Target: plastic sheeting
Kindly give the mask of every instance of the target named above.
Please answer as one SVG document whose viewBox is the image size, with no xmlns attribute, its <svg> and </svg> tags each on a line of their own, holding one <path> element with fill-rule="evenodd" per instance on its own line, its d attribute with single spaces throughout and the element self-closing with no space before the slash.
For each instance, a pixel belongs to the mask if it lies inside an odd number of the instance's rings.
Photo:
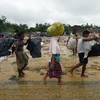
<svg viewBox="0 0 100 100">
<path fill-rule="evenodd" d="M 0 40 L 0 57 L 10 55 L 10 51 L 9 50 L 12 45 L 14 40 L 13 39 L 3 38 L 1 39 Z"/>
<path fill-rule="evenodd" d="M 28 42 L 28 44 L 27 48 L 30 52 L 30 56 L 31 54 L 32 58 L 36 58 L 41 57 L 41 38 L 32 38 L 34 39 L 30 39 Z"/>
<path fill-rule="evenodd" d="M 100 44 L 97 44 L 97 43 L 91 47 L 91 51 L 89 52 L 89 56 L 100 56 Z"/>
</svg>

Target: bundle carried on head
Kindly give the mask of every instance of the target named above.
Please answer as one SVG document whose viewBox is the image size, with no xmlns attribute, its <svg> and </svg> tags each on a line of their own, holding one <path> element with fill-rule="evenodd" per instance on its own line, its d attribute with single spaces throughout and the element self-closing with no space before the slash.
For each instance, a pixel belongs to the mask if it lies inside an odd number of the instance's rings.
<svg viewBox="0 0 100 100">
<path fill-rule="evenodd" d="M 49 28 L 48 26 L 47 32 L 53 36 L 57 36 L 62 35 L 64 31 L 64 27 L 62 23 L 58 22 L 53 23 Z"/>
</svg>

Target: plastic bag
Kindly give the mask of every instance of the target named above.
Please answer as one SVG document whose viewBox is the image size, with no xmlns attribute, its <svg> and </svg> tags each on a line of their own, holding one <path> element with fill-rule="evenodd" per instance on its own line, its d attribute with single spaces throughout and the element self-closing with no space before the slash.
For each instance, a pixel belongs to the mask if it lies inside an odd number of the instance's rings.
<svg viewBox="0 0 100 100">
<path fill-rule="evenodd" d="M 41 40 L 42 42 L 41 38 L 32 38 L 34 39 L 30 39 L 28 42 L 27 49 L 29 50 L 32 57 L 33 58 L 37 58 L 42 56 L 41 49 Z"/>
<path fill-rule="evenodd" d="M 100 44 L 96 44 L 98 43 L 94 44 L 91 48 L 90 53 L 89 51 L 89 56 L 100 56 Z"/>
<path fill-rule="evenodd" d="M 10 55 L 10 51 L 9 50 L 12 45 L 14 41 L 15 40 L 7 38 L 4 38 L 0 39 L 0 57 Z"/>
<path fill-rule="evenodd" d="M 76 39 L 74 39 L 71 37 L 68 42 L 67 48 L 70 49 L 75 49 L 76 47 Z"/>
<path fill-rule="evenodd" d="M 48 26 L 47 32 L 53 36 L 57 36 L 62 35 L 64 31 L 64 27 L 62 23 L 58 22 L 53 23 L 49 28 Z"/>
<path fill-rule="evenodd" d="M 2 56 L 1 58 L 0 56 L 0 63 L 7 59 L 7 57 L 6 56 Z"/>
</svg>

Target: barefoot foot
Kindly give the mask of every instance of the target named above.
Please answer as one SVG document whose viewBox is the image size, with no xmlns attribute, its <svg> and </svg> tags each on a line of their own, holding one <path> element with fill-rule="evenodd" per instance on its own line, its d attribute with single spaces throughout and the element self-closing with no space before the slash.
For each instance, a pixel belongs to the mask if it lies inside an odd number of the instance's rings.
<svg viewBox="0 0 100 100">
<path fill-rule="evenodd" d="M 70 75 L 73 76 L 73 71 L 69 70 L 68 73 L 72 74 Z"/>
<path fill-rule="evenodd" d="M 19 77 L 23 77 L 25 76 L 21 73 L 20 72 Z"/>
<path fill-rule="evenodd" d="M 43 83 L 46 84 L 47 83 L 45 78 L 43 78 Z"/>
<path fill-rule="evenodd" d="M 24 72 L 20 72 L 24 75 L 26 74 Z"/>
<path fill-rule="evenodd" d="M 60 85 L 64 85 L 66 83 L 63 81 L 57 83 Z"/>
<path fill-rule="evenodd" d="M 81 75 L 81 77 L 86 77 L 87 79 L 88 75 Z"/>
</svg>

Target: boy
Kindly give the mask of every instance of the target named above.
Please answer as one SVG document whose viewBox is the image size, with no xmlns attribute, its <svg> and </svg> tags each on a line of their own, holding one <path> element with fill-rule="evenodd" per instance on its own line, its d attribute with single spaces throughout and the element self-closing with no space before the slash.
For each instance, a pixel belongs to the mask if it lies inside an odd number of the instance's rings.
<svg viewBox="0 0 100 100">
<path fill-rule="evenodd" d="M 82 66 L 82 71 L 81 76 L 84 77 L 88 77 L 88 76 L 84 74 L 86 69 L 86 66 L 88 62 L 88 56 L 85 56 L 86 54 L 85 55 L 86 51 L 85 53 L 86 49 L 85 51 L 86 47 L 85 49 L 86 45 L 85 47 L 86 43 L 84 43 L 92 40 L 96 40 L 100 38 L 96 37 L 94 37 L 92 38 L 88 37 L 90 32 L 86 30 L 83 32 L 83 37 L 78 40 L 78 53 L 79 59 L 79 63 L 74 66 L 74 67 L 69 70 L 69 71 L 71 74 L 72 75 L 73 75 L 73 71 L 77 68 L 80 68 L 78 67 Z"/>
<path fill-rule="evenodd" d="M 27 42 L 25 43 L 23 42 L 24 38 L 24 34 L 25 33 L 22 32 L 18 33 L 18 37 L 20 39 L 16 42 L 16 46 L 15 51 L 17 63 L 18 69 L 19 77 L 24 77 L 25 73 L 23 71 L 26 66 L 27 66 L 28 62 L 28 57 L 26 53 L 24 52 L 23 47 L 23 46 L 27 44 Z"/>
</svg>

